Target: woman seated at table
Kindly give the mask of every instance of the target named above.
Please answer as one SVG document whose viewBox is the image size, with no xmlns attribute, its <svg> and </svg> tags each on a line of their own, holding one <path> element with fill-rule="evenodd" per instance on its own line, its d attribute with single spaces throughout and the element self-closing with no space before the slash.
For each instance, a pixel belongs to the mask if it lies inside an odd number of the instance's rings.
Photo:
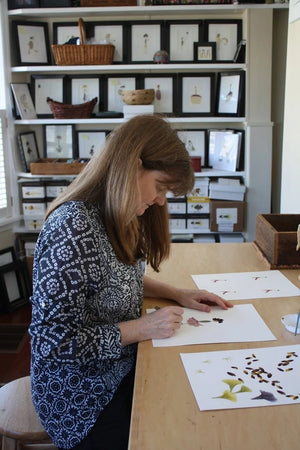
<svg viewBox="0 0 300 450">
<path fill-rule="evenodd" d="M 208 303 L 216 304 L 225 309 L 232 305 L 213 294 L 205 291 L 180 289 L 158 282 L 143 275 L 143 260 L 157 271 L 162 260 L 169 256 L 170 242 L 166 193 L 171 190 L 175 195 L 184 195 L 193 188 L 194 178 L 189 155 L 176 133 L 163 118 L 153 115 L 134 117 L 110 133 L 103 151 L 94 157 L 68 188 L 49 207 L 44 225 L 38 239 L 35 255 L 32 306 L 32 322 L 30 328 L 32 351 L 31 375 L 33 403 L 44 427 L 56 445 L 62 449 L 96 449 L 127 450 L 135 362 L 137 343 L 147 339 L 171 337 L 181 324 L 183 311 L 182 306 L 209 311 Z M 173 299 L 178 304 L 141 316 L 143 296 Z"/>
</svg>

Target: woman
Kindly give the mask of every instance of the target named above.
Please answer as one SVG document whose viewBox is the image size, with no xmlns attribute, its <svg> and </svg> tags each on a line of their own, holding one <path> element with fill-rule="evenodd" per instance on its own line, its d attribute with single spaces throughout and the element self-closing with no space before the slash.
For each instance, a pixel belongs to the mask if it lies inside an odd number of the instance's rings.
<svg viewBox="0 0 300 450">
<path fill-rule="evenodd" d="M 170 190 L 182 196 L 193 188 L 194 178 L 189 156 L 177 134 L 164 119 L 154 116 L 136 116 L 109 134 L 104 151 L 92 160 L 62 195 L 51 204 L 36 246 L 32 300 L 33 314 L 30 328 L 32 351 L 31 373 L 33 402 L 44 427 L 59 448 L 123 450 L 127 448 L 129 429 L 136 343 L 147 339 L 170 337 L 181 325 L 183 309 L 179 306 L 170 306 L 141 317 L 142 295 L 173 299 L 180 305 L 208 311 L 210 307 L 201 302 L 212 302 L 226 309 L 231 304 L 206 291 L 178 289 L 143 276 L 142 261 L 148 262 L 157 271 L 162 260 L 168 256 L 170 247 L 166 193 Z"/>
</svg>

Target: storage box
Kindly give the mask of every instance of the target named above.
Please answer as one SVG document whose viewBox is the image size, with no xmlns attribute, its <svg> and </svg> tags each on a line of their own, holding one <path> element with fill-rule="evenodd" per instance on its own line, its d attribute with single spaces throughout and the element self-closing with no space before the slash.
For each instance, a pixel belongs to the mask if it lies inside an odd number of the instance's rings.
<svg viewBox="0 0 300 450">
<path fill-rule="evenodd" d="M 69 184 L 69 180 L 53 180 L 51 181 L 47 181 L 46 184 L 46 196 L 48 199 L 53 199 L 66 190 Z"/>
<path fill-rule="evenodd" d="M 67 163 L 68 159 L 62 159 L 44 158 L 30 163 L 30 171 L 32 174 L 47 175 L 74 175 L 79 173 L 85 167 L 87 163 L 83 163 L 76 161 L 68 162 Z"/>
<path fill-rule="evenodd" d="M 256 221 L 256 232 L 255 243 L 270 263 L 272 268 L 300 268 L 300 251 L 296 251 L 297 239 L 297 229 L 300 222 L 300 214 L 258 214 Z"/>
<path fill-rule="evenodd" d="M 32 181 L 30 182 L 23 182 L 21 183 L 22 193 L 22 198 L 25 199 L 41 199 L 45 198 L 45 186 L 44 182 L 40 181 Z"/>
<path fill-rule="evenodd" d="M 228 201 L 210 200 L 210 230 L 213 231 L 229 233 L 230 232 L 238 232 L 243 230 L 245 202 L 233 201 Z"/>
<path fill-rule="evenodd" d="M 243 201 L 246 189 L 245 185 L 240 184 L 239 182 L 235 184 L 236 183 L 227 183 L 229 184 L 218 182 L 210 182 L 209 187 L 209 197 L 213 199 L 229 200 L 238 201 Z"/>
<path fill-rule="evenodd" d="M 202 213 L 209 214 L 209 203 L 210 201 L 208 197 L 196 197 L 188 196 L 187 199 L 187 213 L 190 214 L 197 214 Z"/>
<path fill-rule="evenodd" d="M 170 231 L 186 229 L 186 216 L 184 215 L 181 216 L 179 215 L 175 216 L 173 216 L 169 218 L 169 223 Z"/>
<path fill-rule="evenodd" d="M 187 228 L 193 230 L 195 230 L 195 232 L 199 231 L 203 232 L 204 231 L 209 231 L 209 215 L 203 215 L 198 215 L 188 216 L 187 221 Z"/>
<path fill-rule="evenodd" d="M 168 204 L 168 208 L 169 214 L 185 214 L 186 212 L 186 202 L 178 201 L 170 201 L 169 199 Z"/>
<path fill-rule="evenodd" d="M 23 209 L 23 213 L 26 218 L 31 217 L 31 218 L 37 216 L 42 216 L 45 214 L 46 210 L 46 202 L 43 200 L 31 199 L 33 200 L 23 200 L 22 205 Z"/>
</svg>

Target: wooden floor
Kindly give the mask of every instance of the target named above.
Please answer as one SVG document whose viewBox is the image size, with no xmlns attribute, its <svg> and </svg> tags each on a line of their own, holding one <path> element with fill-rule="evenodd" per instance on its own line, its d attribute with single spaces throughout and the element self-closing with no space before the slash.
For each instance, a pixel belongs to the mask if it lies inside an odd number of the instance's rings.
<svg viewBox="0 0 300 450">
<path fill-rule="evenodd" d="M 30 341 L 29 336 L 19 353 L 0 353 L 0 384 L 6 383 L 13 380 L 30 374 Z M 0 323 L 10 323 L 30 325 L 31 317 L 31 306 L 28 302 L 28 304 L 11 313 L 0 313 Z"/>
</svg>

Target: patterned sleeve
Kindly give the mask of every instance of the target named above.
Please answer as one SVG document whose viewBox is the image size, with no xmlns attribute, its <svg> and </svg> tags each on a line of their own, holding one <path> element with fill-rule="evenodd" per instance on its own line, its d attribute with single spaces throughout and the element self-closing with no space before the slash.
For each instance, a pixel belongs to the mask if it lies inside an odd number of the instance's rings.
<svg viewBox="0 0 300 450">
<path fill-rule="evenodd" d="M 106 359 L 118 359 L 121 354 L 121 338 L 118 324 L 101 323 L 96 324 L 99 319 L 96 311 L 91 311 L 93 297 L 99 295 L 99 285 L 101 288 L 102 271 L 99 232 L 99 227 L 92 218 L 79 212 L 70 214 L 63 218 L 55 211 L 47 221 L 41 234 L 36 248 L 34 274 L 34 287 L 32 299 L 33 311 L 33 317 L 30 329 L 34 353 L 44 359 L 50 358 L 65 363 L 95 364 L 95 360 L 100 362 Z"/>
</svg>

